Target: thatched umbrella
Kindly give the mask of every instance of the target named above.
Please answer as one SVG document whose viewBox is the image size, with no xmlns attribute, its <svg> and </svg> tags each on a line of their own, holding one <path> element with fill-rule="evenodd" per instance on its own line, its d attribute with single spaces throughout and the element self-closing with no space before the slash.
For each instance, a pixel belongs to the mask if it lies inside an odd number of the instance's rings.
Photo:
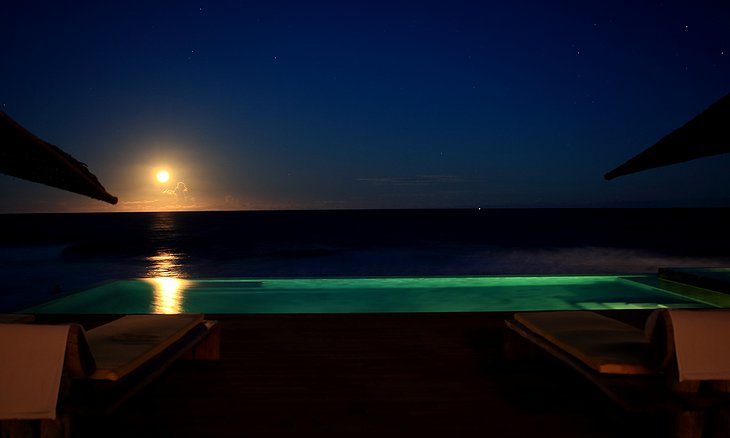
<svg viewBox="0 0 730 438">
<path fill-rule="evenodd" d="M 626 162 L 615 169 L 605 174 L 604 179 L 609 180 L 621 176 L 649 169 L 692 160 L 698 158 L 730 152 L 730 93 L 681 127 L 665 136 L 655 144 Z"/>
<path fill-rule="evenodd" d="M 0 112 L 0 172 L 20 178 L 73 192 L 84 195 L 113 204 L 117 203 L 118 199 L 108 193 L 95 176 L 88 170 L 86 165 L 78 161 L 61 149 L 38 138 L 20 125 L 3 112 Z"/>
</svg>

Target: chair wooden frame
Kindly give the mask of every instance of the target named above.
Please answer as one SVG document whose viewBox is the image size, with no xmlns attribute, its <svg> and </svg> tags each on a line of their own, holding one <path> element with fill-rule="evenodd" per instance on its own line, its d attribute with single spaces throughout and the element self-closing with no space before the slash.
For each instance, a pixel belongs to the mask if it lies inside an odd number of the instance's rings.
<svg viewBox="0 0 730 438">
<path fill-rule="evenodd" d="M 116 321 L 85 332 L 82 327 L 71 323 L 67 342 L 63 376 L 58 401 L 56 419 L 30 420 L 4 420 L 0 422 L 0 432 L 4 438 L 27 437 L 60 438 L 71 437 L 71 424 L 81 417 L 90 416 L 108 415 L 156 379 L 176 361 L 181 359 L 207 361 L 220 359 L 220 324 L 216 321 L 205 320 L 199 314 L 199 320 L 194 321 L 175 333 L 173 340 L 165 339 L 164 348 L 153 349 L 143 354 L 128 358 L 134 365 L 121 364 L 122 372 L 99 373 L 93 356 L 94 344 L 88 338 L 93 337 L 95 329 L 111 330 L 122 345 L 129 342 L 129 336 L 136 336 L 121 324 L 118 331 L 112 326 Z M 144 315 L 147 319 L 164 318 L 168 315 Z"/>
<path fill-rule="evenodd" d="M 712 412 L 714 417 L 725 416 L 729 400 L 727 393 L 708 393 L 701 390 L 700 381 L 681 382 L 676 381 L 676 361 L 672 358 L 673 351 L 657 355 L 651 354 L 652 340 L 647 339 L 643 353 L 633 345 L 626 350 L 629 355 L 641 354 L 633 363 L 647 361 L 647 366 L 655 366 L 654 372 L 630 373 L 619 374 L 600 372 L 596 364 L 602 360 L 591 361 L 591 355 L 601 355 L 600 344 L 597 351 L 593 345 L 586 349 L 587 344 L 579 345 L 557 342 L 551 334 L 540 327 L 520 321 L 521 314 L 517 313 L 513 319 L 506 320 L 504 348 L 505 356 L 508 360 L 518 360 L 539 355 L 541 351 L 566 364 L 588 380 L 612 401 L 628 413 L 665 413 L 670 423 L 668 428 L 671 436 L 686 438 L 699 438 L 703 436 L 703 426 L 708 423 L 705 413 Z M 552 312 L 556 318 L 567 319 L 564 324 L 570 324 L 571 314 L 578 317 L 580 313 L 596 315 L 598 324 L 614 321 L 591 312 Z M 671 331 L 659 330 L 658 342 L 672 342 Z M 625 323 L 615 321 L 617 329 L 626 330 Z M 643 331 L 635 327 L 635 335 L 643 335 Z M 611 345 L 611 355 L 616 349 L 617 345 Z M 713 418 L 713 425 L 717 428 L 717 418 Z M 549 312 L 536 312 L 550 317 Z M 720 424 L 719 428 L 724 429 L 725 425 Z"/>
</svg>

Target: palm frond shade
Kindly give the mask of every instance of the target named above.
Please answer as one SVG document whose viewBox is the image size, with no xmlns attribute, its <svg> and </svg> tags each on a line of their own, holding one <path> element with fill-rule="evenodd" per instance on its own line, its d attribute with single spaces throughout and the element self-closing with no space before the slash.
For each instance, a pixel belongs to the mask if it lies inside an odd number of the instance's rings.
<svg viewBox="0 0 730 438">
<path fill-rule="evenodd" d="M 645 170 L 693 160 L 699 158 L 730 152 L 730 93 L 713 104 L 701 113 L 681 127 L 668 134 L 655 144 L 611 171 L 605 174 L 604 178 L 607 180 Z"/>
<path fill-rule="evenodd" d="M 84 195 L 112 204 L 116 204 L 118 199 L 107 192 L 97 178 L 90 172 L 85 164 L 80 162 L 59 148 L 38 138 L 20 125 L 3 112 L 0 112 L 0 172 L 16 177 Z"/>
</svg>

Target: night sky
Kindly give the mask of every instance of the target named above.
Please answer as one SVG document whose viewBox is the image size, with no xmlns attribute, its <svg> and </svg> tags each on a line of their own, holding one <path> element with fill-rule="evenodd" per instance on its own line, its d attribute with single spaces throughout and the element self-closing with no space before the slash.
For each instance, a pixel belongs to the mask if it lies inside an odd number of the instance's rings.
<svg viewBox="0 0 730 438">
<path fill-rule="evenodd" d="M 730 206 L 730 155 L 713 157 L 605 181 L 602 175 L 673 131 L 730 91 L 730 1 L 507 1 L 493 2 L 261 1 L 79 2 L 23 0 L 3 5 L 0 15 L 0 108 L 30 131 L 86 162 L 110 193 L 121 198 L 116 207 L 0 174 L 0 212 L 111 211 L 258 209 Z M 161 184 L 154 176 L 159 169 L 168 169 L 171 179 Z"/>
</svg>

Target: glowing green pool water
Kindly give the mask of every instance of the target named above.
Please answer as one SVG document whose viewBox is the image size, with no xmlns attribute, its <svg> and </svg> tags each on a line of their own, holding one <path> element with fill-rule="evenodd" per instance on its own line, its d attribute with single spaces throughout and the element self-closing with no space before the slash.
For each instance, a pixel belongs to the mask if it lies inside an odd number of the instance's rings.
<svg viewBox="0 0 730 438">
<path fill-rule="evenodd" d="M 145 313 L 206 313 L 210 314 L 291 313 L 468 312 L 587 309 L 591 310 L 672 307 L 711 307 L 711 305 L 655 287 L 651 276 L 551 276 L 542 277 L 359 278 L 343 279 L 208 279 L 193 280 L 170 278 L 129 279 L 110 282 L 24 310 L 29 313 L 116 314 Z"/>
</svg>

